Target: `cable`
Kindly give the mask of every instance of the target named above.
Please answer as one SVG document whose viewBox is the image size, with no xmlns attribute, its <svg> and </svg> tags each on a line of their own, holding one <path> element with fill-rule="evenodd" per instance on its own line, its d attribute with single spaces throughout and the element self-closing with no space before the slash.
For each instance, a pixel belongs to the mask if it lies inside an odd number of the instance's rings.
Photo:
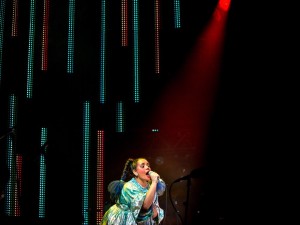
<svg viewBox="0 0 300 225">
<path fill-rule="evenodd" d="M 172 190 L 172 187 L 174 183 L 175 183 L 177 182 L 172 182 L 169 189 L 169 195 L 170 201 L 176 213 L 179 218 L 182 225 L 184 224 L 183 221 L 183 220 L 180 214 L 179 213 L 179 212 L 175 206 L 173 202 L 171 194 Z"/>
</svg>

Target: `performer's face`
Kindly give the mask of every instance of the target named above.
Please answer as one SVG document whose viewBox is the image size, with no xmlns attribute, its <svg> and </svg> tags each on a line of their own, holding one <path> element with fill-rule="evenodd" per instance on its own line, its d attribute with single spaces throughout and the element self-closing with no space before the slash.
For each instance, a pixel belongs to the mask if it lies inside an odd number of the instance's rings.
<svg viewBox="0 0 300 225">
<path fill-rule="evenodd" d="M 139 159 L 137 163 L 137 167 L 135 172 L 136 172 L 138 177 L 143 180 L 149 181 L 150 180 L 150 176 L 147 173 L 151 170 L 150 163 L 145 159 Z"/>
</svg>

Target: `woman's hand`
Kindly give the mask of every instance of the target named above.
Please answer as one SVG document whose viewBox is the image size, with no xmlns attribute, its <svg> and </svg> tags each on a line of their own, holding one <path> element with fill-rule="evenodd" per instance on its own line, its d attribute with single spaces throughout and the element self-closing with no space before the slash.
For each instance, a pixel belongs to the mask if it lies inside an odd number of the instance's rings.
<svg viewBox="0 0 300 225">
<path fill-rule="evenodd" d="M 159 174 L 153 171 L 150 171 L 149 174 L 151 178 L 152 182 L 154 182 L 158 183 L 160 177 Z"/>
<path fill-rule="evenodd" d="M 156 205 L 153 205 L 153 212 L 152 217 L 153 219 L 157 217 L 158 215 L 158 213 Z"/>
</svg>

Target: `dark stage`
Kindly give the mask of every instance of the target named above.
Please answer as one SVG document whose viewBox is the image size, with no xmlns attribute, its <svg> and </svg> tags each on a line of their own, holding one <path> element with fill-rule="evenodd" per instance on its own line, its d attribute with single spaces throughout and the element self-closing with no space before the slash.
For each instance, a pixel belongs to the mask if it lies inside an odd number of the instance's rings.
<svg viewBox="0 0 300 225">
<path fill-rule="evenodd" d="M 249 10 L 244 2 L 233 0 L 153 0 L 149 1 L 127 0 L 102 1 L 27 0 L 23 1 L 1 1 L 0 11 L 0 143 L 1 225 L 50 224 L 97 225 L 103 213 L 109 198 L 107 187 L 110 181 L 119 179 L 127 158 L 146 157 L 151 164 L 152 170 L 157 171 L 167 185 L 164 195 L 160 197 L 160 205 L 166 211 L 162 225 L 219 225 L 231 221 L 231 213 L 241 211 L 235 219 L 241 224 L 252 219 L 245 203 L 257 198 L 257 186 L 253 173 L 269 155 L 270 143 L 277 144 L 273 137 L 275 112 L 270 107 L 275 100 L 269 79 L 273 73 L 282 69 L 270 40 L 273 36 L 268 33 L 272 28 L 268 21 L 263 22 L 260 10 L 251 11 L 252 19 L 247 18 Z"/>
</svg>

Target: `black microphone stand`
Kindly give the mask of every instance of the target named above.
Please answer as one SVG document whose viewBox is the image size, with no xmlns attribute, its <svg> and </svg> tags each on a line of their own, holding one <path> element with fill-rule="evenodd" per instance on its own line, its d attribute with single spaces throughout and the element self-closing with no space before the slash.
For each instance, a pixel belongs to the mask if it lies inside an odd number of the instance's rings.
<svg viewBox="0 0 300 225">
<path fill-rule="evenodd" d="M 15 128 L 10 128 L 9 131 L 0 137 L 0 140 L 4 139 L 6 136 L 10 135 L 10 134 L 15 132 Z"/>
<path fill-rule="evenodd" d="M 186 195 L 185 210 L 184 225 L 187 225 L 188 224 L 187 220 L 188 222 L 187 218 L 188 220 L 188 212 L 189 200 L 190 190 L 191 182 L 191 178 L 192 177 L 188 176 L 187 183 L 187 191 Z"/>
</svg>

